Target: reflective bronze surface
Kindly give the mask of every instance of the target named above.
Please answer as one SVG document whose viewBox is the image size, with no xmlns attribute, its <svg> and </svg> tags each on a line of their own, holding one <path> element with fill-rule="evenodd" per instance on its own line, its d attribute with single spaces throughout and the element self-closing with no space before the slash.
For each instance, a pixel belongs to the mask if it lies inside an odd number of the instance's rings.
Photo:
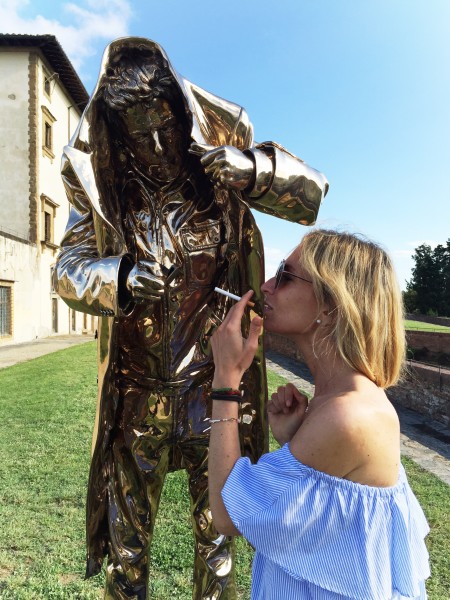
<svg viewBox="0 0 450 600">
<path fill-rule="evenodd" d="M 193 598 L 201 599 L 235 599 L 232 541 L 217 534 L 209 512 L 207 486 L 208 419 L 210 412 L 209 390 L 213 370 L 209 339 L 214 328 L 221 322 L 232 301 L 214 292 L 216 286 L 240 296 L 252 288 L 257 312 L 262 309 L 263 244 L 249 207 L 302 224 L 313 224 L 328 184 L 325 177 L 273 142 L 253 145 L 253 131 L 245 110 L 198 87 L 176 74 L 160 46 L 144 38 L 124 38 L 111 43 L 105 51 L 98 82 L 75 135 L 63 154 L 62 176 L 72 208 L 55 271 L 57 291 L 70 307 L 99 316 L 98 360 L 99 390 L 87 503 L 87 577 L 98 573 L 106 555 L 108 559 L 105 598 L 148 598 L 148 553 L 165 474 L 170 470 L 187 469 L 191 502 L 191 519 L 196 545 Z M 247 417 L 240 427 L 244 454 L 255 460 L 267 449 L 265 368 L 262 344 L 243 381 L 244 401 L 241 414 Z"/>
</svg>

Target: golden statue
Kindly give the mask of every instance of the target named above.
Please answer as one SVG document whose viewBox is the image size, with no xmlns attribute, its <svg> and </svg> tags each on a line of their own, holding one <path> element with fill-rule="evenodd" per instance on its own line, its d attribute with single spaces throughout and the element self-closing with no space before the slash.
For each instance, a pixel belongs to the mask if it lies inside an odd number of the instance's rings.
<svg viewBox="0 0 450 600">
<path fill-rule="evenodd" d="M 216 286 L 238 295 L 254 289 L 255 311 L 261 311 L 263 271 L 263 244 L 250 207 L 303 225 L 313 224 L 328 186 L 325 177 L 275 143 L 254 144 L 252 126 L 244 109 L 201 89 L 177 74 L 160 45 L 143 38 L 123 38 L 110 43 L 105 52 L 98 82 L 71 142 L 63 151 L 62 175 L 72 208 L 55 269 L 55 284 L 60 295 L 72 309 L 99 316 L 98 354 L 99 390 L 87 503 L 87 577 L 97 574 L 108 556 L 105 599 L 147 599 L 149 549 L 164 478 L 168 470 L 187 469 L 194 535 L 196 544 L 193 599 L 235 599 L 232 540 L 217 534 L 209 512 L 207 481 L 209 394 L 213 366 L 209 338 L 228 310 L 231 300 L 214 292 Z M 265 369 L 262 344 L 243 381 L 245 422 L 241 427 L 243 453 L 255 460 L 267 449 Z"/>
</svg>

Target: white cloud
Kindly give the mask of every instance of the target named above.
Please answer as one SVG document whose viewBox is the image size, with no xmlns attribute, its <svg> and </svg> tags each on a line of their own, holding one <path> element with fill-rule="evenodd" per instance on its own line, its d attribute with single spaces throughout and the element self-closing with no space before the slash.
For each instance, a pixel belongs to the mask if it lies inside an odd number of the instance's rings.
<svg viewBox="0 0 450 600">
<path fill-rule="evenodd" d="M 38 14 L 32 17 L 24 16 L 30 7 L 30 2 L 26 0 L 0 0 L 0 20 L 3 32 L 8 33 L 41 34 L 50 34 L 55 35 L 74 65 L 75 69 L 82 72 L 84 62 L 97 51 L 95 44 L 101 40 L 108 42 L 117 37 L 128 35 L 128 27 L 132 15 L 131 2 L 126 0 L 85 0 L 82 6 L 69 3 L 63 4 L 63 12 L 68 15 L 64 23 Z"/>
</svg>

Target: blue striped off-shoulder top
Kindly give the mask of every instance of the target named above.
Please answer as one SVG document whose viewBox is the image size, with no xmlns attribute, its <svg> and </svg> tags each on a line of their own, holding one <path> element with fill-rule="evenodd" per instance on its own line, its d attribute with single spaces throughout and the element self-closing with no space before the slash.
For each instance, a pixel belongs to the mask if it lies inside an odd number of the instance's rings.
<svg viewBox="0 0 450 600">
<path fill-rule="evenodd" d="M 399 600 L 405 598 L 426 599 L 425 580 L 430 576 L 428 555 L 424 540 L 429 528 L 422 510 L 410 487 L 402 465 L 397 483 L 394 487 L 380 488 L 363 485 L 329 475 L 302 464 L 292 455 L 288 443 L 279 450 L 264 455 L 253 465 L 247 457 L 237 461 L 225 484 L 222 495 L 227 510 L 236 527 L 255 549 L 252 583 L 252 600 L 345 600 Z"/>
</svg>

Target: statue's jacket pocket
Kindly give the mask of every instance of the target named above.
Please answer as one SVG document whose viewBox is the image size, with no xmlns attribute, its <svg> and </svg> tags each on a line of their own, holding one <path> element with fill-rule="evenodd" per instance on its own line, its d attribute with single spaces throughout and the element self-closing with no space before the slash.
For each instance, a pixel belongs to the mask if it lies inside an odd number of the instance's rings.
<svg viewBox="0 0 450 600">
<path fill-rule="evenodd" d="M 216 279 L 221 252 L 222 243 L 222 225 L 221 221 L 210 221 L 201 225 L 193 226 L 181 231 L 181 236 L 186 269 L 186 281 L 187 285 L 190 289 L 211 286 Z"/>
</svg>

